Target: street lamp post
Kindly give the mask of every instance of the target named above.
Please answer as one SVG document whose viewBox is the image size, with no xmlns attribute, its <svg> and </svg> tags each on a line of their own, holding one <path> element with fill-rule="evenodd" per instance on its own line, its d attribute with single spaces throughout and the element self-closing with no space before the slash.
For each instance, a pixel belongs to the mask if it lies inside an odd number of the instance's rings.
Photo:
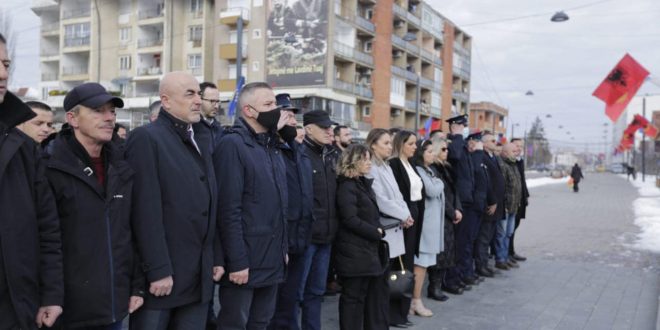
<svg viewBox="0 0 660 330">
<path fill-rule="evenodd" d="M 236 67 L 236 83 L 238 87 L 238 85 L 242 75 L 242 50 L 243 28 L 243 11 L 241 8 L 237 22 L 237 49 L 236 54 L 237 52 Z"/>
<path fill-rule="evenodd" d="M 416 83 L 416 96 L 415 117 L 415 131 L 416 135 L 419 131 L 420 117 L 420 106 L 421 98 L 420 79 L 421 81 L 419 73 L 417 76 Z"/>
</svg>

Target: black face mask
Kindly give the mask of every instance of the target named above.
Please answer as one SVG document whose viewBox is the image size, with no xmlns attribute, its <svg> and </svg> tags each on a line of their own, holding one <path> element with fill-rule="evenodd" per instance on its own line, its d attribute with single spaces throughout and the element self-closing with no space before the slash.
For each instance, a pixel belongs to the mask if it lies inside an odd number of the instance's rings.
<svg viewBox="0 0 660 330">
<path fill-rule="evenodd" d="M 297 135 L 297 130 L 295 126 L 287 125 L 286 125 L 281 129 L 279 130 L 279 134 L 282 138 L 283 140 L 288 142 L 294 140 Z"/>
<path fill-rule="evenodd" d="M 259 112 L 258 116 L 256 120 L 260 124 L 265 128 L 270 131 L 274 131 L 277 127 L 278 122 L 280 118 L 280 109 L 279 108 L 264 112 Z"/>
</svg>

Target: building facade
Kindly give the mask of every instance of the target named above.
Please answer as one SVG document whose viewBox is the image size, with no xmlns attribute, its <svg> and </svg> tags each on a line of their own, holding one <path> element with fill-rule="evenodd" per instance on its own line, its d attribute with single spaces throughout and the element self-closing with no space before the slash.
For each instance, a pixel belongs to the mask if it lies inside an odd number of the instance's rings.
<svg viewBox="0 0 660 330">
<path fill-rule="evenodd" d="M 114 94 L 123 97 L 126 106 L 117 112 L 117 122 L 125 124 L 132 128 L 147 122 L 147 106 L 158 97 L 158 85 L 163 73 L 178 70 L 188 70 L 200 80 L 212 79 L 213 40 L 208 32 L 215 24 L 214 2 L 201 0 L 174 1 L 150 0 L 118 0 L 106 1 L 84 0 L 34 0 L 32 9 L 41 19 L 40 55 L 41 79 L 40 87 L 43 100 L 57 109 L 61 109 L 64 96 L 68 90 L 84 82 L 99 82 Z"/>
<path fill-rule="evenodd" d="M 126 100 L 126 109 L 119 112 L 118 121 L 134 127 L 145 123 L 147 105 L 157 98 L 157 87 L 163 73 L 176 70 L 188 70 L 200 80 L 216 82 L 226 103 L 236 91 L 237 76 L 244 76 L 246 81 L 269 81 L 278 92 L 290 92 L 295 103 L 304 109 L 320 109 L 328 111 L 335 121 L 345 124 L 363 135 L 373 127 L 421 127 L 428 118 L 446 118 L 456 113 L 468 114 L 472 38 L 427 4 L 418 0 L 61 0 L 34 0 L 32 9 L 42 20 L 41 47 L 42 95 L 47 102 L 58 109 L 67 90 L 83 82 L 95 80 Z M 228 124 L 233 119 L 223 113 L 221 120 Z"/>
<path fill-rule="evenodd" d="M 479 102 L 477 103 L 470 103 L 469 108 L 469 127 L 477 129 L 482 131 L 487 130 L 497 134 L 501 134 L 506 137 L 506 119 L 508 115 L 508 110 L 505 108 L 491 102 Z"/>
</svg>

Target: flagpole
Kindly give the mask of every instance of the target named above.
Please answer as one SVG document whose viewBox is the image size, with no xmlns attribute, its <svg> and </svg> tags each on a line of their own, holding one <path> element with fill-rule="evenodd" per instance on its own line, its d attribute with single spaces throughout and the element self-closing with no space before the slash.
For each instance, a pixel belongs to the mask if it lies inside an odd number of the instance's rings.
<svg viewBox="0 0 660 330">
<path fill-rule="evenodd" d="M 642 161 L 642 182 L 645 182 L 645 161 L 646 147 L 645 142 L 646 132 L 643 132 L 642 137 L 642 155 L 641 153 Z M 642 99 L 643 103 L 642 111 L 642 115 L 645 119 L 646 117 L 646 97 L 645 95 Z"/>
</svg>

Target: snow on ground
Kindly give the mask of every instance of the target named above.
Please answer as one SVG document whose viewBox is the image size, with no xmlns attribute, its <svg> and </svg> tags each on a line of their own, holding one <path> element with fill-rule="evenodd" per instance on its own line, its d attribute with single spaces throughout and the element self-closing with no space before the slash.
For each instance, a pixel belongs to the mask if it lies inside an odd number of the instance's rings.
<svg viewBox="0 0 660 330">
<path fill-rule="evenodd" d="M 654 252 L 660 253 L 660 188 L 656 187 L 656 180 L 655 176 L 646 176 L 645 182 L 642 182 L 641 175 L 638 174 L 637 179 L 629 181 L 633 186 L 637 188 L 640 196 L 633 202 L 633 208 L 635 215 L 635 224 L 640 227 L 641 231 L 635 244 L 637 248 Z M 620 175 L 621 177 L 626 178 L 626 175 Z"/>
<path fill-rule="evenodd" d="M 552 184 L 556 184 L 560 183 L 567 184 L 568 180 L 568 177 L 561 178 L 557 179 L 549 177 L 540 177 L 542 178 L 538 178 L 528 179 L 526 180 L 527 186 L 528 188 L 532 188 L 545 185 Z"/>
</svg>

